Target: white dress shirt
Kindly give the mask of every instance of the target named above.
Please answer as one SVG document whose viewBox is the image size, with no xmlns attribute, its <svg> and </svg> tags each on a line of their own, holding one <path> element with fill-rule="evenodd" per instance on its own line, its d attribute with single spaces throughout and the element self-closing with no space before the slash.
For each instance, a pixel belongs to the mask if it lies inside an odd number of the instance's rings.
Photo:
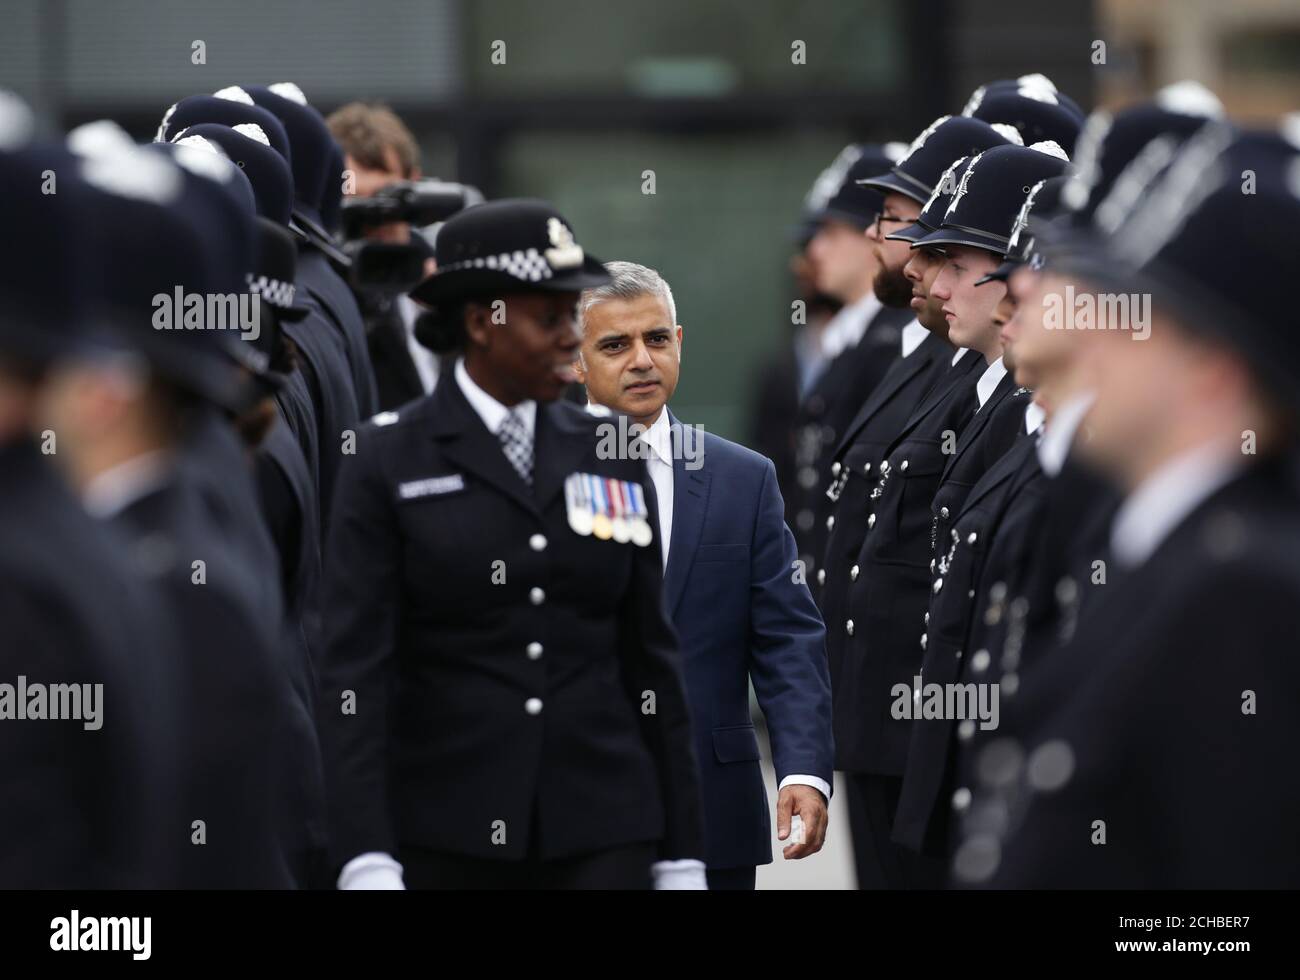
<svg viewBox="0 0 1300 980">
<path fill-rule="evenodd" d="M 977 382 L 976 391 L 979 406 L 977 410 L 982 409 L 998 385 L 1008 372 L 1000 355 L 996 360 L 987 367 Z"/>
<path fill-rule="evenodd" d="M 169 477 L 170 461 L 167 455 L 159 450 L 145 453 L 102 472 L 90 480 L 83 489 L 82 498 L 84 509 L 94 518 L 104 520 L 116 516 L 136 501 L 148 495 L 166 483 Z"/>
<path fill-rule="evenodd" d="M 502 404 L 473 381 L 464 365 L 463 359 L 458 359 L 454 369 L 454 376 L 466 398 L 492 434 L 496 435 L 507 417 L 512 411 L 519 417 L 530 440 L 534 438 L 536 415 L 536 402 L 531 400 L 522 401 L 511 408 Z"/>
<path fill-rule="evenodd" d="M 1027 407 L 1025 413 L 1025 429 L 1027 434 L 1032 435 L 1041 429 L 1046 419 L 1046 414 L 1043 408 L 1035 402 L 1031 401 Z"/>
<path fill-rule="evenodd" d="M 1037 449 L 1041 468 L 1048 477 L 1054 477 L 1059 474 L 1072 447 L 1078 430 L 1095 400 L 1095 391 L 1086 391 L 1068 399 L 1055 411 L 1044 432 Z"/>
<path fill-rule="evenodd" d="M 651 453 L 647 460 L 647 466 L 656 494 L 660 533 L 661 557 L 666 570 L 672 529 L 674 479 L 672 437 L 668 412 L 662 409 L 660 415 L 650 427 L 640 434 L 640 438 L 650 446 Z"/>
<path fill-rule="evenodd" d="M 1144 563 L 1176 527 L 1205 500 L 1233 478 L 1244 464 L 1239 444 L 1211 443 L 1185 452 L 1168 461 L 1127 496 L 1116 513 L 1111 530 L 1112 554 L 1123 566 L 1131 568 Z"/>
<path fill-rule="evenodd" d="M 408 352 L 419 377 L 424 393 L 429 395 L 436 386 L 440 371 L 439 359 L 436 354 L 419 342 L 415 336 L 415 322 L 424 311 L 419 305 L 406 294 L 400 294 L 397 301 L 398 313 L 402 323 Z"/>
<path fill-rule="evenodd" d="M 638 436 L 648 443 L 651 449 L 647 465 L 656 493 L 660 526 L 660 537 L 663 563 L 666 571 L 673 515 L 674 472 L 673 467 L 673 436 L 669 421 L 669 414 L 665 407 L 653 424 Z M 818 790 L 828 801 L 831 795 L 831 786 L 825 781 L 815 776 L 800 774 L 789 774 L 779 782 L 778 791 L 792 784 L 808 785 Z"/>
<path fill-rule="evenodd" d="M 882 304 L 875 295 L 873 290 L 868 290 L 866 294 L 857 301 L 841 308 L 832 318 L 822 333 L 821 344 L 823 354 L 828 361 L 834 358 L 844 351 L 855 347 L 862 337 L 871 321 L 882 308 Z"/>
<path fill-rule="evenodd" d="M 920 345 L 931 332 L 920 324 L 919 320 L 915 319 L 902 328 L 901 351 L 904 358 L 910 356 Z"/>
<path fill-rule="evenodd" d="M 968 348 L 957 348 L 952 358 L 951 364 L 954 366 L 959 363 L 962 359 L 971 350 Z"/>
</svg>

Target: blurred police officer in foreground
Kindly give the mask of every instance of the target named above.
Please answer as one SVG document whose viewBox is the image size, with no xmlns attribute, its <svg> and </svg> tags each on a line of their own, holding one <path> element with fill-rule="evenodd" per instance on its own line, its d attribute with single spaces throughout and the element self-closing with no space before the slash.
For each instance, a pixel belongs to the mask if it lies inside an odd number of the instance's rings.
<svg viewBox="0 0 1300 980">
<path fill-rule="evenodd" d="M 182 792 L 185 819 L 167 830 L 162 845 L 180 844 L 179 883 L 185 887 L 289 887 L 295 883 L 286 842 L 300 827 L 291 828 L 288 777 L 313 764 L 301 755 L 303 730 L 290 679 L 297 665 L 286 658 L 274 551 L 267 565 L 254 564 L 244 536 L 232 532 L 231 520 L 261 521 L 252 500 L 250 472 L 236 448 L 222 476 L 231 489 L 214 486 L 213 453 L 223 453 L 212 428 L 229 425 L 219 411 L 238 411 L 243 403 L 243 377 L 225 345 L 244 342 L 226 329 L 159 328 L 158 296 L 238 294 L 244 285 L 237 253 L 225 260 L 211 250 L 214 240 L 233 252 L 252 241 L 250 232 L 217 239 L 203 233 L 222 222 L 210 199 L 193 193 L 178 165 L 102 128 L 76 134 L 70 144 L 82 155 L 75 170 L 88 185 L 81 220 L 102 277 L 95 281 L 92 312 L 103 350 L 69 352 L 50 370 L 41 394 L 41 423 L 60 435 L 58 456 L 91 513 L 124 535 L 152 590 L 165 601 L 183 638 L 177 664 L 185 684 L 183 741 L 186 769 Z"/>
<path fill-rule="evenodd" d="M 1294 828 L 1300 816 L 1300 783 L 1279 751 L 1300 739 L 1293 611 L 1300 598 L 1300 502 L 1294 464 L 1300 353 L 1295 332 L 1285 328 L 1292 299 L 1289 244 L 1300 216 L 1300 145 L 1274 132 L 1235 134 L 1227 125 L 1210 122 L 1188 139 L 1161 172 L 1130 173 L 1133 210 L 1098 240 L 1072 248 L 1062 262 L 1072 275 L 1104 293 L 1151 297 L 1151 318 L 1136 341 L 1137 317 L 1110 306 L 1104 329 L 1088 347 L 1098 391 L 1087 420 L 1092 437 L 1080 447 L 1122 485 L 1125 496 L 1110 527 L 1109 579 L 1067 646 L 1023 681 L 1014 728 L 981 749 L 955 866 L 959 880 L 1008 886 L 1143 887 L 1295 887 L 1300 880 L 1300 854 Z"/>
<path fill-rule="evenodd" d="M 431 395 L 395 413 L 382 413 L 360 430 L 356 454 L 345 459 L 325 561 L 326 658 L 322 677 L 322 718 L 332 819 L 332 846 L 341 887 L 411 887 L 634 888 L 656 887 L 704 887 L 700 789 L 674 634 L 664 617 L 659 553 L 644 504 L 647 478 L 641 458 L 597 453 L 599 419 L 557 399 L 573 378 L 579 343 L 573 316 L 580 289 L 609 281 L 598 261 L 584 253 L 563 217 L 541 201 L 507 200 L 469 208 L 444 224 L 437 242 L 438 271 L 414 292 L 439 312 L 429 343 L 464 354 Z"/>
<path fill-rule="evenodd" d="M 38 400 L 47 370 L 63 351 L 83 343 L 84 285 L 94 259 L 81 236 L 82 203 L 68 155 L 59 148 L 30 144 L 33 119 L 17 100 L 0 92 L 0 189 L 6 232 L 0 266 L 0 617 L 5 629 L 0 665 L 0 888 L 156 888 L 176 885 L 174 861 L 184 829 L 177 792 L 181 768 L 173 729 L 179 719 L 178 681 L 171 667 L 179 652 L 165 610 L 143 585 L 125 543 L 90 519 L 56 474 L 50 459 L 64 448 L 58 431 L 38 433 Z"/>
</svg>

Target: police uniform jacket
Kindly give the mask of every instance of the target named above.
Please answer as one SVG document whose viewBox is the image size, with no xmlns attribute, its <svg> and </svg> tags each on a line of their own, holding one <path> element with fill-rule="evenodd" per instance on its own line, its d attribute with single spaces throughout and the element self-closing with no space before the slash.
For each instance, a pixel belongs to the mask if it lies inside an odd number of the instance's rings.
<svg viewBox="0 0 1300 980">
<path fill-rule="evenodd" d="M 830 485 L 824 492 L 833 495 L 825 555 L 816 573 L 816 593 L 827 629 L 827 645 L 837 726 L 860 710 L 849 696 L 841 702 L 838 692 L 850 693 L 840 683 L 844 666 L 845 649 L 849 639 L 845 631 L 849 589 L 856 576 L 856 558 L 867 530 L 870 491 L 877 485 L 874 476 L 886 450 L 910 415 L 949 365 L 953 350 L 942 337 L 928 333 L 919 346 L 906 357 L 897 359 L 851 423 L 836 451 Z"/>
<path fill-rule="evenodd" d="M 1043 476 L 1036 459 L 1036 438 L 1023 433 L 1008 452 L 992 464 L 969 493 L 949 528 L 947 547 L 937 549 L 936 573 L 944 578 L 944 588 L 931 594 L 925 627 L 927 639 L 920 673 L 925 684 L 992 682 L 996 677 L 990 653 L 977 638 L 983 634 L 979 596 L 986 591 L 986 579 L 1005 577 L 1008 565 L 1019 565 L 1038 524 Z M 893 830 L 894 839 L 915 851 L 939 855 L 945 853 L 949 837 L 949 800 L 953 787 L 959 721 L 947 718 L 914 719 L 904 779 Z M 973 724 L 960 726 L 963 741 L 975 736 Z"/>
<path fill-rule="evenodd" d="M 830 512 L 830 503 L 824 495 L 834 451 L 861 407 L 900 356 L 901 327 L 913 318 L 909 310 L 883 307 L 874 315 L 856 345 L 843 351 L 829 363 L 800 406 L 796 429 L 800 474 L 800 499 L 795 528 L 799 528 L 800 555 L 806 555 L 815 566 L 824 554 L 827 534 L 826 519 Z"/>
<path fill-rule="evenodd" d="M 1006 789 L 995 797 L 1009 814 L 996 865 L 984 882 L 997 887 L 1218 888 L 1295 887 L 1300 884 L 1300 777 L 1282 749 L 1300 740 L 1300 662 L 1294 655 L 1294 610 L 1300 602 L 1300 500 L 1289 462 L 1262 458 L 1198 505 L 1139 565 L 1125 572 L 1115 567 L 1068 646 L 1024 679 L 1014 726 L 981 769 Z M 971 814 L 992 791 L 975 785 Z"/>
<path fill-rule="evenodd" d="M 537 406 L 533 488 L 524 483 L 455 380 L 449 376 L 431 395 L 361 427 L 356 454 L 345 459 L 326 556 L 323 605 L 326 639 L 321 711 L 331 811 L 331 845 L 336 868 L 364 851 L 398 853 L 402 845 L 486 858 L 551 860 L 636 842 L 659 842 L 662 858 L 704 858 L 700 788 L 675 636 L 664 615 L 659 550 L 577 534 L 568 524 L 564 484 L 574 472 L 648 483 L 642 459 L 598 459 L 598 419 L 563 401 Z"/>
<path fill-rule="evenodd" d="M 878 481 L 868 496 L 868 528 L 857 558 L 858 576 L 850 582 L 849 607 L 843 628 L 848 640 L 842 664 L 841 689 L 835 697 L 846 709 L 837 719 L 836 746 L 845 770 L 901 776 L 906 758 L 908 732 L 905 723 L 891 718 L 892 686 L 899 682 L 910 684 L 921 659 L 920 636 L 931 583 L 929 575 L 931 516 L 930 506 L 951 453 L 951 438 L 959 435 L 971 420 L 976 406 L 975 382 L 987 365 L 977 352 L 967 351 L 915 410 L 876 469 Z"/>
<path fill-rule="evenodd" d="M 320 307 L 342 340 L 348 366 L 352 389 L 358 408 L 360 418 L 368 418 L 379 409 L 376 384 L 371 362 L 364 323 L 357 301 L 350 288 L 330 264 L 328 257 L 308 244 L 299 250 L 297 283 Z"/>
<path fill-rule="evenodd" d="M 87 730 L 82 720 L 20 720 L 12 713 L 0 722 L 0 888 L 173 888 L 175 847 L 165 845 L 185 835 L 178 794 L 182 760 L 175 751 L 175 726 L 180 722 L 173 639 L 167 635 L 165 610 L 137 577 L 126 550 L 108 530 L 95 524 L 61 483 L 37 448 L 26 441 L 0 447 L 0 614 L 6 637 L 0 648 L 0 683 L 11 685 L 16 699 L 20 676 L 32 690 L 38 685 L 103 685 L 98 730 Z"/>
</svg>

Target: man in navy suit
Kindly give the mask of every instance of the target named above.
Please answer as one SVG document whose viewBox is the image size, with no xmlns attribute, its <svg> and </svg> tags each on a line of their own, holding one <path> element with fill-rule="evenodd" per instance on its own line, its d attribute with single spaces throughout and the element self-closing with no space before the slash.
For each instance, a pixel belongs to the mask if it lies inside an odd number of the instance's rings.
<svg viewBox="0 0 1300 980">
<path fill-rule="evenodd" d="M 656 497 L 647 507 L 659 520 L 664 551 L 664 599 L 679 636 L 704 794 L 708 880 L 710 889 L 753 889 L 757 865 L 771 863 L 770 823 L 747 691 L 751 681 L 767 722 L 779 787 L 777 811 L 778 839 L 790 840 L 793 815 L 802 820 L 804 841 L 791 840 L 782 853 L 791 860 L 818 852 L 824 840 L 833 768 L 830 692 L 824 626 L 804 579 L 771 461 L 741 446 L 679 422 L 665 407 L 678 381 L 682 337 L 669 286 L 654 270 L 625 261 L 605 264 L 613 282 L 584 292 L 580 304 L 583 339 L 578 373 L 592 403 L 615 411 L 608 424 L 613 446 L 646 459 Z"/>
</svg>

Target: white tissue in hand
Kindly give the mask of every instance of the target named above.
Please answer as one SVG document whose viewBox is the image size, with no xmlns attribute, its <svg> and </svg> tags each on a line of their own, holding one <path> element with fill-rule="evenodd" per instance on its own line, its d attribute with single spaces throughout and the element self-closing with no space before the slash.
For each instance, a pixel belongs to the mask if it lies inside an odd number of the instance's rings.
<svg viewBox="0 0 1300 980">
<path fill-rule="evenodd" d="M 805 833 L 803 821 L 800 815 L 796 814 L 791 817 L 790 833 L 785 843 L 789 845 L 806 843 Z"/>
</svg>

